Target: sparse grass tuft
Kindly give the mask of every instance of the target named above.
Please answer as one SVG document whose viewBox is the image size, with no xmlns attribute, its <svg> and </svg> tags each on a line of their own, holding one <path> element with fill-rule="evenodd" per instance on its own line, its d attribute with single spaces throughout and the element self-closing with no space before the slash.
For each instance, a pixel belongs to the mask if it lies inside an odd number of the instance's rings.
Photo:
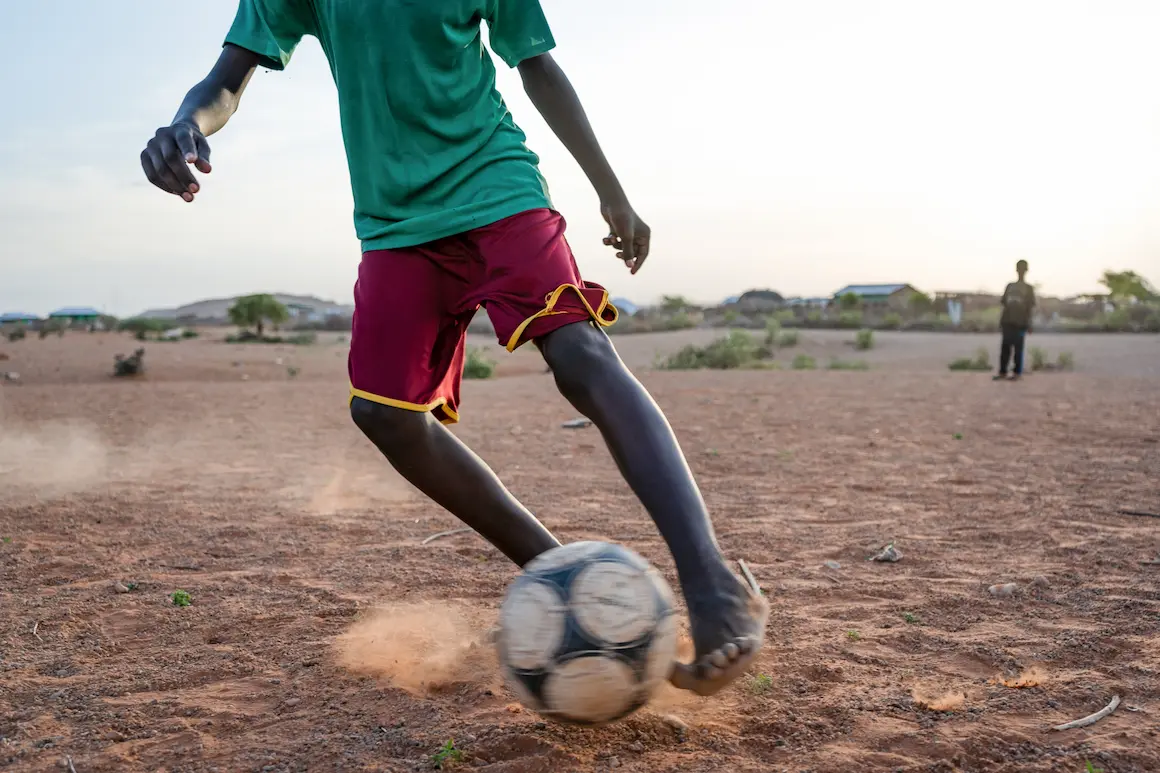
<svg viewBox="0 0 1160 773">
<path fill-rule="evenodd" d="M 758 695 L 767 693 L 772 689 L 773 683 L 772 677 L 767 674 L 761 673 L 753 676 L 749 683 L 749 689 L 753 694 Z"/>
<path fill-rule="evenodd" d="M 431 757 L 433 767 L 438 770 L 445 770 L 462 761 L 464 756 L 462 751 L 456 747 L 453 739 L 448 739 Z"/>
<path fill-rule="evenodd" d="M 827 366 L 829 370 L 854 371 L 865 371 L 870 369 L 869 364 L 864 361 L 846 361 L 838 359 L 833 359 Z"/>
<path fill-rule="evenodd" d="M 779 348 L 791 348 L 797 346 L 799 342 L 799 335 L 797 331 L 793 330 L 783 331 L 776 341 Z"/>
<path fill-rule="evenodd" d="M 861 637 L 859 630 L 850 629 L 846 633 L 847 638 L 851 641 L 859 641 Z"/>
<path fill-rule="evenodd" d="M 1058 355 L 1057 362 L 1057 366 L 1059 370 L 1073 370 L 1075 363 L 1073 354 L 1070 352 L 1062 352 Z"/>
<path fill-rule="evenodd" d="M 1046 367 L 1047 361 L 1047 354 L 1043 348 L 1032 346 L 1028 351 L 1030 362 L 1030 368 L 1033 372 L 1042 370 Z"/>
<path fill-rule="evenodd" d="M 922 623 L 920 619 L 916 614 L 912 612 L 907 611 L 902 613 L 902 617 L 905 622 L 909 624 L 917 624 Z"/>
<path fill-rule="evenodd" d="M 1103 769 L 1095 767 L 1095 765 L 1089 760 L 1085 760 L 1085 766 L 1084 773 L 1104 773 Z"/>
<path fill-rule="evenodd" d="M 753 362 L 761 359 L 761 351 L 751 335 L 743 330 L 733 330 L 726 336 L 716 340 L 704 347 L 687 345 L 658 364 L 659 369 L 672 370 L 721 369 L 734 369 L 750 366 Z"/>
<path fill-rule="evenodd" d="M 990 371 L 992 367 L 987 349 L 979 348 L 973 358 L 960 358 L 953 361 L 948 366 L 951 371 Z"/>
<path fill-rule="evenodd" d="M 287 366 L 286 370 L 289 378 L 292 379 L 296 378 L 300 374 L 300 369 L 295 366 Z"/>
<path fill-rule="evenodd" d="M 855 348 L 858 350 L 869 350 L 873 348 L 875 343 L 874 338 L 874 331 L 868 328 L 865 328 L 858 331 L 855 338 Z"/>
<path fill-rule="evenodd" d="M 6 544 L 10 544 L 12 542 L 12 538 L 7 536 L 0 538 L 0 543 Z"/>
<path fill-rule="evenodd" d="M 964 434 L 957 432 L 953 434 L 953 439 L 957 440 L 961 440 L 963 439 L 963 435 Z"/>
<path fill-rule="evenodd" d="M 494 375 L 495 363 L 489 359 L 482 348 L 472 347 L 467 350 L 464 364 L 463 377 L 467 379 L 489 379 Z"/>
<path fill-rule="evenodd" d="M 192 601 L 192 597 L 188 592 L 179 589 L 169 595 L 173 605 L 180 607 L 187 607 L 191 605 Z"/>
<path fill-rule="evenodd" d="M 812 370 L 816 369 L 816 362 L 814 358 L 804 354 L 798 354 L 792 362 L 792 368 L 795 370 Z"/>
<path fill-rule="evenodd" d="M 775 317 L 770 317 L 766 319 L 765 332 L 765 341 L 767 346 L 772 348 L 778 344 L 782 331 L 782 326 L 780 321 Z"/>
</svg>

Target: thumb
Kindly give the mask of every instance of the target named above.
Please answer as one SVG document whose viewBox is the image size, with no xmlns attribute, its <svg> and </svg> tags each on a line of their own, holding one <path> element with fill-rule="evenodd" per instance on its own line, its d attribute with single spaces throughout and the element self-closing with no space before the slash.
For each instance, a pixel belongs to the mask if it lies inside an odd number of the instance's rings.
<svg viewBox="0 0 1160 773">
<path fill-rule="evenodd" d="M 204 136 L 197 135 L 196 139 L 197 157 L 195 164 L 196 168 L 203 173 L 209 173 L 212 169 L 210 162 L 210 147 Z"/>
</svg>

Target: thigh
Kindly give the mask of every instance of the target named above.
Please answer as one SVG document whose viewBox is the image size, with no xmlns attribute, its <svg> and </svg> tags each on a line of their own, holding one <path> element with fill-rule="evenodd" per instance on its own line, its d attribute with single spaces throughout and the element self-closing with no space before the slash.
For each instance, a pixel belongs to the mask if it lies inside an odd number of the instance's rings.
<svg viewBox="0 0 1160 773">
<path fill-rule="evenodd" d="M 470 233 L 482 267 L 482 277 L 475 287 L 471 300 L 484 305 L 496 331 L 499 342 L 510 350 L 569 324 L 590 321 L 602 326 L 612 325 L 617 320 L 617 310 L 609 303 L 607 291 L 600 285 L 583 280 L 565 237 L 566 223 L 558 213 L 545 209 L 528 211 Z"/>
<path fill-rule="evenodd" d="M 457 264 L 457 258 L 453 241 L 427 246 L 364 253 L 354 290 L 355 308 L 348 368 L 352 395 L 385 405 L 417 411 L 433 411 L 443 421 L 456 421 L 466 330 L 472 314 L 459 312 L 457 306 L 467 287 L 466 278 L 447 268 L 447 263 Z"/>
</svg>

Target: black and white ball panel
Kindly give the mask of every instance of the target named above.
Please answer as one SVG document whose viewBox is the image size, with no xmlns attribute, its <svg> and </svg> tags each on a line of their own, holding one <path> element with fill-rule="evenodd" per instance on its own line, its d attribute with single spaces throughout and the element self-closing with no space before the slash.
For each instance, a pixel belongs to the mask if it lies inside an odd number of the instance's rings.
<svg viewBox="0 0 1160 773">
<path fill-rule="evenodd" d="M 523 705 L 549 716 L 580 723 L 600 723 L 617 719 L 639 708 L 667 678 L 676 654 L 677 630 L 671 591 L 662 577 L 642 557 L 622 546 L 600 542 L 579 542 L 553 549 L 528 564 L 510 588 L 500 612 L 499 652 L 505 678 Z"/>
</svg>

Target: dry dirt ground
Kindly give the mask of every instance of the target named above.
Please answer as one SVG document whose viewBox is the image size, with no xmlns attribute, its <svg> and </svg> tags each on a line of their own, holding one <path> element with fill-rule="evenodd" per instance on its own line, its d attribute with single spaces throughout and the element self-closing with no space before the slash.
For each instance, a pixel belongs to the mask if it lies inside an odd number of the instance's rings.
<svg viewBox="0 0 1160 773">
<path fill-rule="evenodd" d="M 880 334 L 869 372 L 656 372 L 653 357 L 706 333 L 621 337 L 617 343 L 671 418 L 712 510 L 724 552 L 749 563 L 773 602 L 767 646 L 753 675 L 710 701 L 665 693 L 638 716 L 591 731 L 541 722 L 503 690 L 481 632 L 491 623 L 513 570 L 492 548 L 468 533 L 421 545 L 422 538 L 458 524 L 395 478 L 345 414 L 345 345 L 333 335 L 310 347 L 234 346 L 207 339 L 147 346 L 147 376 L 134 382 L 110 379 L 113 353 L 133 350 L 131 338 L 97 334 L 0 344 L 0 370 L 20 372 L 19 382 L 0 383 L 0 769 L 16 770 L 139 771 L 415 771 L 432 769 L 432 755 L 452 738 L 463 769 L 513 773 L 545 771 L 963 771 L 1148 771 L 1160 770 L 1160 581 L 1158 519 L 1120 515 L 1120 508 L 1160 513 L 1160 337 L 1042 335 L 1031 343 L 1076 355 L 1077 372 L 1029 376 L 1022 384 L 993 384 L 986 374 L 948 373 L 946 362 L 998 342 L 991 336 Z M 495 381 L 467 383 L 459 432 L 564 541 L 595 537 L 625 542 L 674 577 L 665 546 L 619 477 L 596 431 L 560 428 L 573 415 L 531 350 L 505 358 Z M 804 333 L 802 351 L 853 358 L 843 333 Z M 1124 702 L 1112 716 L 1086 729 L 1052 732 L 1051 726 L 1095 712 L 1117 694 Z M 894 565 L 866 561 L 874 550 L 893 540 L 904 556 Z M 193 598 L 190 607 L 175 607 L 168 596 L 180 588 Z M 1010 598 L 988 593 L 995 583 L 1017 583 Z"/>
</svg>

